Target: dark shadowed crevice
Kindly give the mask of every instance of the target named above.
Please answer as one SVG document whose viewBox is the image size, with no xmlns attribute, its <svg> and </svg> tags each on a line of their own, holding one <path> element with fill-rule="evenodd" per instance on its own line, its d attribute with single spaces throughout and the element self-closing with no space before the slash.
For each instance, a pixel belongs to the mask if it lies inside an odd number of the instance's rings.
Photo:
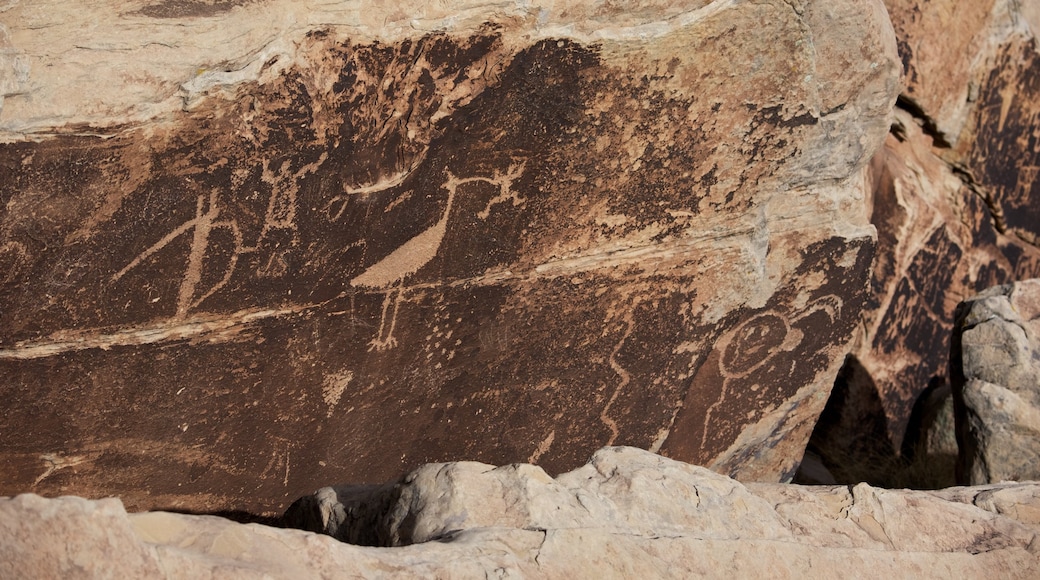
<svg viewBox="0 0 1040 580">
<path fill-rule="evenodd" d="M 186 515 L 199 516 L 215 516 L 230 520 L 238 523 L 247 524 L 251 523 L 265 525 L 271 527 L 282 528 L 286 527 L 282 516 L 275 516 L 263 515 L 243 510 L 227 510 L 205 511 L 189 510 L 178 508 L 170 508 L 164 507 L 162 508 L 150 509 L 149 512 L 166 512 Z"/>
<path fill-rule="evenodd" d="M 887 420 L 879 393 L 872 377 L 856 358 L 850 355 L 839 373 L 830 397 L 817 423 L 793 483 L 800 484 L 837 484 L 854 485 L 861 482 L 884 488 L 939 489 L 954 485 L 954 466 L 957 455 L 949 384 L 944 376 L 934 375 L 915 403 L 907 425 L 901 451 L 896 449 L 889 435 Z"/>
<path fill-rule="evenodd" d="M 883 487 L 888 483 L 886 475 L 898 461 L 895 448 L 888 436 L 888 426 L 881 398 L 872 377 L 856 358 L 849 355 L 840 371 L 831 394 L 806 447 L 806 456 L 813 459 L 796 473 L 793 483 L 827 483 L 852 484 L 863 482 Z M 834 480 L 829 482 L 812 477 L 808 471 L 817 459 Z"/>
<path fill-rule="evenodd" d="M 980 184 L 969 169 L 960 164 L 948 164 L 952 172 L 963 182 L 966 187 L 982 200 L 988 209 L 991 217 L 994 228 L 1000 233 L 1006 235 L 1008 230 L 1005 218 L 1001 207 L 985 189 Z"/>
<path fill-rule="evenodd" d="M 933 144 L 937 147 L 945 149 L 949 149 L 952 145 L 938 128 L 935 120 L 931 118 L 917 102 L 903 93 L 897 97 L 896 107 L 910 114 L 920 125 L 924 133 L 933 139 Z"/>
</svg>

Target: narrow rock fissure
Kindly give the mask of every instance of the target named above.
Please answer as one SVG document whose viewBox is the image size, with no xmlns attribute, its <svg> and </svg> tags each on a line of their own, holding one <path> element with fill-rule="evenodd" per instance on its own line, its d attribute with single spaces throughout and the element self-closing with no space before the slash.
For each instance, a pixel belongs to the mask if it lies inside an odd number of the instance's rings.
<svg viewBox="0 0 1040 580">
<path fill-rule="evenodd" d="M 900 94 L 897 99 L 896 104 L 896 108 L 904 111 L 911 115 L 920 125 L 924 133 L 932 138 L 935 146 L 944 149 L 948 149 L 953 146 L 943 135 L 936 123 L 917 102 L 904 94 Z"/>
<path fill-rule="evenodd" d="M 985 189 L 969 168 L 961 163 L 944 161 L 957 178 L 973 193 L 983 202 L 989 211 L 993 227 L 1002 235 L 1013 235 L 1019 240 L 1031 246 L 1040 248 L 1040 242 L 1036 239 L 1030 239 L 1018 232 L 1009 230 L 1003 210 L 992 194 Z M 924 133 L 932 138 L 934 147 L 941 149 L 951 149 L 952 145 L 939 130 L 935 121 L 917 102 L 905 94 L 901 94 L 897 99 L 896 108 L 909 114 L 919 125 Z M 906 139 L 905 129 L 898 122 L 892 125 L 891 133 L 902 142 Z"/>
<path fill-rule="evenodd" d="M 950 163 L 949 166 L 954 175 L 958 177 L 970 191 L 972 191 L 986 206 L 991 217 L 992 224 L 997 231 L 1002 234 L 1007 235 L 1008 231 L 1006 220 L 1000 206 L 989 193 L 984 190 L 969 169 L 958 163 Z"/>
</svg>

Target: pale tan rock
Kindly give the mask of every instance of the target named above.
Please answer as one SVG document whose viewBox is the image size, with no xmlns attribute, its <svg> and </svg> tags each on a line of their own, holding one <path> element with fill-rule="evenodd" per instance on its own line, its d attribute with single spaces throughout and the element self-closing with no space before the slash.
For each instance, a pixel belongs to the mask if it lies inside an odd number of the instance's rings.
<svg viewBox="0 0 1040 580">
<path fill-rule="evenodd" d="M 118 578 L 131 571 L 129 578 L 159 577 L 162 570 L 155 559 L 154 549 L 143 543 L 132 528 L 120 501 L 114 498 L 92 501 L 73 496 L 49 499 L 30 494 L 0 499 L 0 576 L 7 578 Z"/>
<path fill-rule="evenodd" d="M 390 548 L 354 546 L 320 534 L 232 522 L 220 518 L 157 512 L 126 515 L 116 499 L 93 503 L 77 498 L 43 499 L 33 495 L 0 500 L 0 572 L 15 577 L 60 573 L 66 578 L 97 577 L 73 566 L 76 558 L 106 554 L 105 568 L 112 577 L 221 578 L 373 578 L 392 577 L 513 578 L 654 578 L 839 577 L 990 578 L 1030 578 L 1038 565 L 1036 508 L 1040 490 L 1035 483 L 1009 484 L 926 492 L 880 490 L 866 485 L 813 487 L 767 484 L 742 485 L 721 475 L 631 448 L 605 448 L 588 465 L 553 480 L 532 465 L 496 467 L 471 463 L 427 465 L 400 482 L 414 490 L 405 509 L 432 541 Z M 78 552 L 64 549 L 70 540 L 86 547 Z"/>
<path fill-rule="evenodd" d="M 1010 480 L 1040 480 L 1040 278 L 989 289 L 958 306 L 951 364 L 960 449 L 958 477 L 963 483 L 980 484 Z"/>
</svg>

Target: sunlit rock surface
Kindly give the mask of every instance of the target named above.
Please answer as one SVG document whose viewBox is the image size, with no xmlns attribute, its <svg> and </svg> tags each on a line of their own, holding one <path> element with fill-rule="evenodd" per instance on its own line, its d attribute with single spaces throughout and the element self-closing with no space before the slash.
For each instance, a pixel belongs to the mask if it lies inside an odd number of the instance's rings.
<svg viewBox="0 0 1040 580">
<path fill-rule="evenodd" d="M 272 514 L 320 481 L 381 481 L 424 462 L 464 457 L 491 463 L 534 462 L 555 473 L 575 467 L 602 445 L 635 445 L 749 480 L 779 481 L 793 473 L 862 312 L 876 238 L 865 209 L 866 165 L 887 134 L 900 71 L 894 36 L 881 2 L 705 2 L 387 3 L 269 1 L 240 3 L 5 3 L 3 17 L 0 173 L 0 376 L 0 433 L 15 433 L 0 450 L 5 469 L 0 493 L 119 495 L 130 508 L 241 509 Z"/>
<path fill-rule="evenodd" d="M 0 501 L 0 572 L 5 577 L 155 577 L 284 578 L 487 577 L 558 578 L 600 576 L 610 578 L 889 576 L 923 578 L 1030 578 L 1036 575 L 1040 489 L 1036 483 L 1013 483 L 930 492 L 881 490 L 868 485 L 807 487 L 777 484 L 741 484 L 717 473 L 631 448 L 609 448 L 597 451 L 587 465 L 553 479 L 536 466 L 524 464 L 499 467 L 471 462 L 427 465 L 383 489 L 387 497 L 370 494 L 376 516 L 359 527 L 367 540 L 382 532 L 385 548 L 345 544 L 327 535 L 234 522 L 220 518 L 159 512 L 127 514 L 118 500 L 46 499 L 30 494 Z M 336 505 L 334 498 L 311 505 L 312 522 L 323 526 Z"/>
</svg>

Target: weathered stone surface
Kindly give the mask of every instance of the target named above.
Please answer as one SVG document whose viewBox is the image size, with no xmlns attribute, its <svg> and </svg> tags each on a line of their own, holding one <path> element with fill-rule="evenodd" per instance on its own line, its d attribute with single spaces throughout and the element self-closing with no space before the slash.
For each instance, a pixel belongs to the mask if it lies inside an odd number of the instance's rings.
<svg viewBox="0 0 1040 580">
<path fill-rule="evenodd" d="M 1039 165 L 1033 134 L 1040 111 L 1040 94 L 1032 78 L 1036 73 L 1036 9 L 1029 3 L 994 0 L 972 3 L 951 1 L 886 0 L 905 67 L 905 86 L 892 134 L 873 162 L 874 190 L 871 221 L 878 229 L 877 259 L 872 277 L 873 304 L 864 317 L 864 332 L 852 351 L 866 389 L 876 389 L 882 403 L 891 446 L 905 457 L 913 451 L 903 438 L 921 427 L 909 423 L 916 402 L 926 388 L 948 384 L 947 368 L 954 309 L 959 302 L 990 286 L 1040 276 L 1040 247 L 1035 243 L 1040 221 L 1036 213 L 1040 203 L 1033 167 Z"/>
<path fill-rule="evenodd" d="M 779 480 L 794 470 L 862 308 L 875 238 L 863 212 L 864 167 L 884 136 L 897 89 L 895 41 L 879 1 L 540 3 L 322 3 L 272 0 L 248 3 L 92 4 L 69 10 L 34 1 L 6 7 L 0 127 L 11 142 L 0 148 L 0 259 L 5 266 L 0 295 L 0 432 L 21 434 L 2 448 L 5 475 L 0 492 L 120 494 L 130 508 L 241 509 L 271 513 L 321 480 L 380 481 L 422 462 L 463 457 L 498 463 L 527 460 L 555 471 L 572 468 L 602 444 L 634 444 L 748 479 Z"/>
<path fill-rule="evenodd" d="M 1034 247 L 1040 247 L 1040 183 L 1037 179 L 1040 157 L 1037 129 L 1040 124 L 1040 46 L 1035 35 L 1013 35 L 998 49 L 992 67 L 980 81 L 978 95 L 970 121 L 951 156 L 964 166 L 970 183 L 983 197 L 993 213 L 995 227 L 1001 232 L 1020 239 Z"/>
<path fill-rule="evenodd" d="M 296 530 L 239 524 L 220 518 L 157 512 L 126 515 L 117 499 L 90 502 L 77 498 L 43 499 L 30 494 L 0 501 L 0 572 L 4 577 L 87 576 L 77 565 L 96 554 L 109 556 L 86 562 L 118 577 L 154 577 L 157 567 L 168 577 L 275 578 L 324 577 L 502 577 L 553 578 L 601 576 L 609 578 L 771 577 L 911 575 L 916 578 L 1028 578 L 1035 574 L 1040 516 L 1040 486 L 1032 482 L 926 492 L 878 490 L 867 485 L 820 487 L 738 483 L 721 475 L 632 448 L 608 448 L 597 452 L 587 466 L 553 479 L 531 464 L 498 467 L 471 462 L 424 466 L 395 486 L 393 508 L 385 520 L 396 532 L 383 536 L 397 548 L 351 546 L 326 536 Z"/>
<path fill-rule="evenodd" d="M 902 471 L 916 451 L 924 415 L 914 416 L 915 406 L 926 389 L 948 388 L 949 349 L 956 303 L 990 286 L 1040 275 L 1040 250 L 1020 238 L 997 231 L 986 201 L 959 177 L 932 146 L 932 140 L 906 111 L 896 110 L 896 130 L 871 164 L 873 179 L 872 220 L 878 230 L 878 251 L 871 282 L 873 297 L 864 318 L 864 330 L 841 374 L 845 382 L 836 383 L 835 395 L 850 398 L 843 415 L 822 418 L 813 446 L 827 464 L 848 466 L 859 478 L 838 480 L 850 484 L 867 478 L 879 485 L 930 486 L 942 481 L 925 470 L 906 475 L 878 468 L 880 463 Z M 919 474 L 930 481 L 915 479 Z"/>
<path fill-rule="evenodd" d="M 958 479 L 965 482 L 982 483 L 1010 480 L 1040 480 L 1040 280 L 1035 279 L 993 288 L 965 302 L 958 308 L 951 363 L 959 448 Z"/>
<path fill-rule="evenodd" d="M 957 0 L 884 0 L 896 33 L 905 75 L 905 89 L 902 95 L 903 105 L 923 116 L 927 128 L 943 147 L 964 145 L 970 147 L 975 135 L 965 131 L 975 116 L 991 114 L 977 109 L 988 104 L 981 97 L 984 84 L 991 84 L 990 75 L 1031 74 L 1025 69 L 1018 69 L 1018 63 L 1009 68 L 1005 58 L 1009 48 L 1035 37 L 1040 30 L 1040 11 L 1034 3 L 1014 0 L 983 0 L 968 3 Z M 1027 107 L 1033 90 L 1026 86 L 1004 84 L 1004 94 L 1011 100 L 1020 99 L 1018 105 Z"/>
<path fill-rule="evenodd" d="M 929 131 L 943 143 L 953 143 L 958 139 L 970 113 L 979 70 L 986 66 L 985 58 L 1008 33 L 1011 23 L 1008 0 L 983 0 L 969 3 L 957 0 L 884 0 L 898 38 L 900 55 L 903 61 L 906 87 L 902 96 L 907 106 L 927 115 Z"/>
</svg>

